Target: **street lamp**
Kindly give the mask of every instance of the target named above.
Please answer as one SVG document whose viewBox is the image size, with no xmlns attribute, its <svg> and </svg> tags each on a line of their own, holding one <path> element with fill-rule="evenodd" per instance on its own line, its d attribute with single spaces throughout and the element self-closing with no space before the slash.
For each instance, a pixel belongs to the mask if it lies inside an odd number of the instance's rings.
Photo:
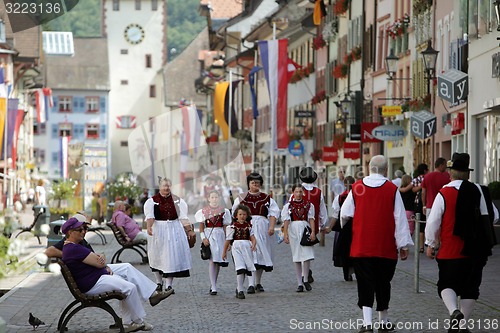
<svg viewBox="0 0 500 333">
<path fill-rule="evenodd" d="M 422 56 L 423 56 L 424 64 L 427 75 L 428 85 L 428 94 L 430 94 L 430 82 L 433 78 L 434 80 L 434 75 L 436 68 L 436 64 L 437 58 L 439 51 L 433 49 L 431 44 L 431 40 L 429 38 L 427 49 L 421 52 Z"/>
<path fill-rule="evenodd" d="M 396 73 L 397 69 L 397 65 L 399 58 L 400 57 L 395 56 L 392 48 L 389 55 L 385 58 L 386 68 L 386 73 L 388 76 L 388 80 L 392 80 Z"/>
</svg>

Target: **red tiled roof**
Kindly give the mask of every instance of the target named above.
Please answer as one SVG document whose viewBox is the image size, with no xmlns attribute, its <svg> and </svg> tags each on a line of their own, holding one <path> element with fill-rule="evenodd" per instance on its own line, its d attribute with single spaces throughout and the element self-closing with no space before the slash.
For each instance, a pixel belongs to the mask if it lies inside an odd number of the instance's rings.
<svg viewBox="0 0 500 333">
<path fill-rule="evenodd" d="M 243 8 L 242 1 L 240 0 L 200 0 L 200 5 L 210 5 L 211 8 L 210 15 L 212 19 L 229 19 L 236 16 L 242 12 Z"/>
</svg>

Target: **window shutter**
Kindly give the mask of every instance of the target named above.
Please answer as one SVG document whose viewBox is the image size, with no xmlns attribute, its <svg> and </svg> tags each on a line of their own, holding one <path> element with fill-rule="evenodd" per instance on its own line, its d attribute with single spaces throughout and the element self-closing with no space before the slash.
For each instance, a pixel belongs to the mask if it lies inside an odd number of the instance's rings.
<svg viewBox="0 0 500 333">
<path fill-rule="evenodd" d="M 106 98 L 104 97 L 100 97 L 100 112 L 102 113 L 106 113 Z"/>
<path fill-rule="evenodd" d="M 51 138 L 55 139 L 58 138 L 58 125 L 56 124 L 52 124 L 51 133 Z"/>
</svg>

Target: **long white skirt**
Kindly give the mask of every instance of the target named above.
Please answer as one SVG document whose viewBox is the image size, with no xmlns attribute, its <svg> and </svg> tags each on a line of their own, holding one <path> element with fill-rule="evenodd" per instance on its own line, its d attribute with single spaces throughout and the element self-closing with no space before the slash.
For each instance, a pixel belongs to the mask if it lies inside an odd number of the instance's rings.
<svg viewBox="0 0 500 333">
<path fill-rule="evenodd" d="M 220 227 L 214 228 L 205 228 L 204 232 L 210 243 L 211 256 L 214 263 L 222 264 L 222 266 L 227 266 L 228 261 L 222 259 L 222 254 L 226 238 L 224 228 Z"/>
<path fill-rule="evenodd" d="M 153 236 L 148 236 L 148 252 L 149 264 L 151 268 L 161 271 L 165 274 L 169 274 L 191 270 L 192 264 L 192 260 L 185 230 L 182 224 L 179 220 L 171 221 L 167 221 L 155 220 L 152 227 Z"/>
<path fill-rule="evenodd" d="M 234 262 L 236 271 L 241 270 L 245 270 L 250 272 L 254 272 L 256 270 L 254 265 L 253 258 L 253 252 L 251 249 L 251 241 L 247 240 L 235 240 L 232 245 L 231 249 L 232 255 Z"/>
<path fill-rule="evenodd" d="M 288 231 L 289 241 L 292 253 L 292 258 L 293 262 L 305 262 L 303 261 L 314 259 L 314 253 L 313 246 L 305 246 L 299 245 L 306 226 L 309 225 L 306 221 L 293 221 L 289 223 Z"/>
<path fill-rule="evenodd" d="M 269 226 L 269 222 L 267 218 L 260 216 L 253 215 L 251 223 L 252 223 L 252 229 L 257 242 L 256 250 L 257 251 L 253 252 L 254 263 L 258 269 L 260 265 L 266 267 L 260 267 L 267 271 L 271 271 L 273 267 L 274 243 L 274 237 L 269 236 L 268 232 Z"/>
</svg>

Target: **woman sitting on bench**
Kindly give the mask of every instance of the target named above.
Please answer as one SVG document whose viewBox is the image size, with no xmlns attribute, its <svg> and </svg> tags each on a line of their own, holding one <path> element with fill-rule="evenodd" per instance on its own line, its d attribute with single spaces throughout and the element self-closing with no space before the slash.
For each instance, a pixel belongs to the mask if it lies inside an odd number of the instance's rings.
<svg viewBox="0 0 500 333">
<path fill-rule="evenodd" d="M 124 300 L 120 301 L 122 310 L 122 319 L 125 324 L 125 332 L 133 332 L 139 330 L 152 330 L 153 326 L 143 320 L 146 314 L 142 305 L 141 301 L 149 301 L 152 306 L 156 305 L 164 299 L 171 295 L 174 291 L 157 292 L 155 283 L 150 280 L 137 270 L 133 266 L 129 265 L 127 280 L 117 275 L 113 275 L 113 270 L 107 266 L 104 257 L 96 254 L 86 247 L 79 244 L 82 241 L 85 234 L 85 222 L 80 221 L 76 218 L 72 217 L 64 223 L 61 230 L 66 236 L 66 240 L 63 247 L 62 254 L 62 259 L 70 271 L 75 280 L 80 291 L 88 295 L 93 295 L 111 291 L 119 291 L 127 296 Z"/>
</svg>

